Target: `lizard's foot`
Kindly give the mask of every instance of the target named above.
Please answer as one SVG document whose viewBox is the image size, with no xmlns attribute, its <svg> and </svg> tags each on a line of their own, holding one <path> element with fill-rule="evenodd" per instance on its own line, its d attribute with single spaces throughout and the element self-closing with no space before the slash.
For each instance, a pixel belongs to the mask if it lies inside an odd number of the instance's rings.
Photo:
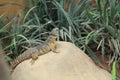
<svg viewBox="0 0 120 80">
<path fill-rule="evenodd" d="M 38 58 L 38 53 L 34 53 L 36 54 L 32 54 L 32 57 L 31 64 L 34 64 L 35 62 Z"/>
<path fill-rule="evenodd" d="M 58 52 L 55 48 L 53 51 L 52 49 L 52 52 L 57 53 L 59 53 L 59 50 Z"/>
<path fill-rule="evenodd" d="M 52 50 L 52 52 L 57 53 L 59 53 L 58 49 L 57 51 L 57 46 L 55 46 Z"/>
</svg>

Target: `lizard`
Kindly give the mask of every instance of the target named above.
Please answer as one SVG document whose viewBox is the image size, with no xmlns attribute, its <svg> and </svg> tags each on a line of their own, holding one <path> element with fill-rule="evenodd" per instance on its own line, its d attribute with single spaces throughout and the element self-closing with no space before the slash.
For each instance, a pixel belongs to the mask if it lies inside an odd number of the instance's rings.
<svg viewBox="0 0 120 80">
<path fill-rule="evenodd" d="M 24 52 L 20 55 L 13 61 L 11 63 L 12 70 L 14 70 L 16 67 L 18 65 L 22 62 L 28 59 L 32 58 L 31 62 L 32 64 L 37 60 L 39 56 L 47 53 L 51 51 L 56 52 L 55 50 L 56 48 L 56 41 L 58 34 L 59 29 L 58 28 L 54 28 L 50 33 L 50 34 L 46 41 L 44 42 L 43 43 L 43 44 L 38 45 L 34 47 L 30 48 Z"/>
</svg>

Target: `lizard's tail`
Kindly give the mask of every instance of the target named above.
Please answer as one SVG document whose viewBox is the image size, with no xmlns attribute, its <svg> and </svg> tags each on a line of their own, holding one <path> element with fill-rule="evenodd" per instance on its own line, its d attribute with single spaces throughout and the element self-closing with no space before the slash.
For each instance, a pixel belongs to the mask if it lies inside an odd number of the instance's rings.
<svg viewBox="0 0 120 80">
<path fill-rule="evenodd" d="M 16 67 L 14 62 L 12 61 L 10 61 L 11 68 L 14 69 Z"/>
<path fill-rule="evenodd" d="M 30 56 L 29 55 L 25 57 L 24 58 L 24 54 L 22 55 L 21 55 L 15 59 L 15 60 L 10 62 L 12 70 L 13 69 L 14 70 L 18 64 L 19 64 L 27 59 L 30 59 Z"/>
</svg>

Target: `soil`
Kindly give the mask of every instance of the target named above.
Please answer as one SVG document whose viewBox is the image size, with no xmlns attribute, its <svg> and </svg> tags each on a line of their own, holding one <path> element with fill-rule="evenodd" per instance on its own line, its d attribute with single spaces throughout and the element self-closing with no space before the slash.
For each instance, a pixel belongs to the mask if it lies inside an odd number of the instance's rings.
<svg viewBox="0 0 120 80">
<path fill-rule="evenodd" d="M 109 65 L 108 60 L 109 62 L 109 57 L 108 56 L 110 55 L 105 55 L 104 59 L 103 60 L 102 56 L 99 51 L 97 51 L 95 52 L 101 63 L 103 67 L 102 68 L 110 72 L 111 72 L 112 66 L 113 65 Z M 116 69 L 117 73 L 117 74 L 120 78 L 120 67 L 117 67 L 117 71 Z M 100 65 L 100 67 L 101 67 L 101 66 Z"/>
</svg>

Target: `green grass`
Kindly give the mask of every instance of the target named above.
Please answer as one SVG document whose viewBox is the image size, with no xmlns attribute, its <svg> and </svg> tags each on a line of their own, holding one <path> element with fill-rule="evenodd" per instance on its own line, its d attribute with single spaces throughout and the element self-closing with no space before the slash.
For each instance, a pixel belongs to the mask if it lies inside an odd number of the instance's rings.
<svg viewBox="0 0 120 80">
<path fill-rule="evenodd" d="M 116 71 L 116 61 L 114 61 L 112 65 L 112 73 L 111 71 L 112 76 L 112 80 L 117 80 L 116 76 L 117 78 Z"/>
<path fill-rule="evenodd" d="M 119 29 L 120 23 L 119 24 L 120 20 L 120 12 L 119 7 L 120 9 L 120 4 L 118 3 L 114 0 L 105 0 L 107 1 L 101 0 L 96 0 L 97 4 L 98 4 L 98 8 L 95 9 L 91 11 L 89 9 L 88 14 L 88 16 L 92 23 L 92 27 L 94 24 L 95 28 L 94 26 L 94 32 L 95 32 L 99 31 L 98 32 L 95 36 L 97 35 L 97 38 L 96 39 L 92 39 L 91 41 L 93 40 L 94 42 L 98 44 L 98 48 L 96 49 L 100 49 L 103 56 L 106 54 L 104 53 L 108 53 L 105 51 L 108 47 L 111 51 L 112 52 L 108 54 L 115 54 L 115 58 L 114 56 L 110 57 L 115 59 L 116 57 L 119 58 L 120 46 L 119 47 L 120 37 L 119 38 L 120 31 L 120 27 Z"/>
</svg>

